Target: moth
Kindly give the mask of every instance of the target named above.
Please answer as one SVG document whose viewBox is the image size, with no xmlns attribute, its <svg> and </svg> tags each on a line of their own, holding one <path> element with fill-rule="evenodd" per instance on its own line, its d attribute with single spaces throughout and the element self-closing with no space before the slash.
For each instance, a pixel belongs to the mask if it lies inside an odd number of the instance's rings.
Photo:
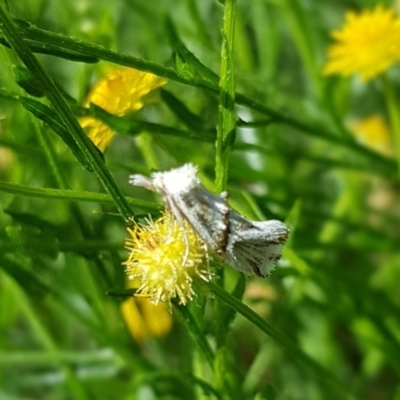
<svg viewBox="0 0 400 400">
<path fill-rule="evenodd" d="M 130 176 L 130 183 L 161 194 L 166 207 L 181 225 L 186 220 L 206 245 L 208 250 L 215 252 L 225 262 L 232 267 L 249 275 L 255 275 L 261 277 L 267 276 L 281 256 L 283 246 L 287 239 L 289 231 L 285 224 L 277 220 L 261 221 L 250 221 L 232 209 L 228 204 L 228 195 L 226 191 L 219 195 L 211 193 L 201 185 L 197 173 L 197 169 L 191 162 L 179 167 L 168 171 L 152 173 L 150 177 L 137 174 Z"/>
</svg>

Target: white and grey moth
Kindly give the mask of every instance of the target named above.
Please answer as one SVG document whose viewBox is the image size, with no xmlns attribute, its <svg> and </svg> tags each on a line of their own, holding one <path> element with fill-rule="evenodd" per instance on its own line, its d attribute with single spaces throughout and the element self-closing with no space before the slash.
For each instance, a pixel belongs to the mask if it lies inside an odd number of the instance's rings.
<svg viewBox="0 0 400 400">
<path fill-rule="evenodd" d="M 150 178 L 136 174 L 130 176 L 130 183 L 161 194 L 166 207 L 174 216 L 181 225 L 185 219 L 203 241 L 208 249 L 216 253 L 230 266 L 249 275 L 267 276 L 281 256 L 282 248 L 287 239 L 289 231 L 285 224 L 277 220 L 261 221 L 250 221 L 229 207 L 227 200 L 228 196 L 226 192 L 216 195 L 201 186 L 197 173 L 197 168 L 192 164 L 188 163 L 180 167 L 166 171 L 153 173 Z"/>
</svg>

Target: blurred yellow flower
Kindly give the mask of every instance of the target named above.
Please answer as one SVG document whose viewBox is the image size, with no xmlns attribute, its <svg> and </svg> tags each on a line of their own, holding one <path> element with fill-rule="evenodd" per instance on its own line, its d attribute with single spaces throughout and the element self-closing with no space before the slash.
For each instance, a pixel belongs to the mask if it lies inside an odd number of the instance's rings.
<svg viewBox="0 0 400 400">
<path fill-rule="evenodd" d="M 373 10 L 366 10 L 358 14 L 351 12 L 346 13 L 344 26 L 340 30 L 332 31 L 332 37 L 337 41 L 328 48 L 328 59 L 322 72 L 327 75 L 332 74 L 338 74 L 344 76 L 348 76 L 354 74 L 359 73 L 362 81 L 366 81 L 385 71 L 394 63 L 399 61 L 400 57 L 400 19 L 393 10 L 384 8 L 383 6 L 378 6 Z"/>
<path fill-rule="evenodd" d="M 84 106 L 88 106 L 92 103 L 117 116 L 122 116 L 131 111 L 136 111 L 140 109 L 144 106 L 143 97 L 153 90 L 165 84 L 165 80 L 153 74 L 125 67 L 111 71 L 93 87 L 88 96 Z M 109 144 L 116 133 L 104 123 L 93 117 L 89 116 L 80 119 L 81 126 L 86 130 L 89 137 L 98 148 L 103 152 Z"/>
<path fill-rule="evenodd" d="M 148 225 L 142 226 L 136 225 L 131 229 L 127 228 L 131 238 L 127 240 L 126 244 L 131 253 L 125 263 L 129 279 L 137 279 L 141 282 L 137 292 L 150 297 L 153 304 L 167 303 L 172 299 L 178 297 L 181 304 L 185 304 L 195 296 L 192 286 L 193 277 L 198 277 L 209 282 L 213 276 L 207 261 L 207 253 L 204 243 L 186 222 L 182 227 L 170 213 L 166 213 L 155 222 L 148 220 Z"/>
<path fill-rule="evenodd" d="M 90 116 L 83 117 L 79 120 L 81 127 L 85 129 L 89 137 L 99 150 L 103 151 L 107 148 L 116 133 L 110 128 L 102 121 Z"/>
<path fill-rule="evenodd" d="M 172 316 L 165 307 L 161 304 L 156 305 L 151 303 L 149 298 L 141 297 L 130 297 L 121 304 L 121 311 L 128 330 L 136 342 L 142 342 L 149 337 L 161 337 L 169 333 L 172 327 Z"/>
<path fill-rule="evenodd" d="M 384 154 L 389 155 L 392 153 L 392 146 L 389 126 L 388 126 L 386 122 L 380 115 L 374 115 L 367 118 L 360 120 L 354 121 L 349 124 L 350 129 L 357 137 L 362 143 L 371 148 Z"/>
</svg>

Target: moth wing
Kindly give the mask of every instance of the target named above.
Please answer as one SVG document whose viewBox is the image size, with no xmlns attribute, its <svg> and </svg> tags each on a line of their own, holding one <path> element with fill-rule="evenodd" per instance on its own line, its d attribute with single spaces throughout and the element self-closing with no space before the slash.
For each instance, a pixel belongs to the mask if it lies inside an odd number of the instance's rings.
<svg viewBox="0 0 400 400">
<path fill-rule="evenodd" d="M 228 237 L 228 221 L 230 209 L 227 204 L 225 197 L 216 195 L 210 192 L 198 185 L 187 193 L 183 193 L 179 196 L 174 196 L 173 200 L 182 215 L 210 249 L 220 254 L 222 249 L 226 248 Z"/>
<path fill-rule="evenodd" d="M 239 215 L 232 217 L 231 229 L 235 227 L 234 235 L 231 234 L 225 257 L 226 262 L 235 268 L 247 274 L 263 277 L 267 276 L 273 269 L 276 263 L 281 257 L 283 246 L 287 239 L 289 231 L 285 224 L 277 220 L 263 221 L 249 221 Z"/>
</svg>

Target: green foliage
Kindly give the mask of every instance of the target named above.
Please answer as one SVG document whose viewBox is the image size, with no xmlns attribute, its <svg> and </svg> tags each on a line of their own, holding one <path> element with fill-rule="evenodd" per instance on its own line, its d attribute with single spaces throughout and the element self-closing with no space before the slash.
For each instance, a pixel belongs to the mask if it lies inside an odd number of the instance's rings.
<svg viewBox="0 0 400 400">
<path fill-rule="evenodd" d="M 0 398 L 62 399 L 253 399 L 284 400 L 389 399 L 400 397 L 400 253 L 400 187 L 397 160 L 360 143 L 348 129 L 348 121 L 378 114 L 398 124 L 397 76 L 390 70 L 383 82 L 377 80 L 364 84 L 355 79 L 325 78 L 321 72 L 330 30 L 339 26 L 350 3 L 293 1 L 234 0 L 86 1 L 25 0 L 0 3 L 1 125 L 0 146 Z M 174 303 L 171 310 L 175 325 L 169 335 L 136 344 L 125 325 L 120 305 L 135 290 L 126 288 L 124 267 L 126 226 L 150 213 L 156 217 L 162 208 L 159 197 L 128 184 L 128 175 L 172 168 L 189 161 L 199 166 L 201 180 L 208 189 L 228 190 L 232 207 L 254 220 L 274 218 L 285 220 L 292 230 L 281 263 L 268 279 L 248 278 L 213 261 L 217 277 L 213 283 L 195 282 L 196 300 L 186 307 Z M 169 81 L 142 111 L 121 117 L 112 115 L 92 104 L 87 110 L 81 106 L 91 85 L 103 74 L 106 63 L 151 72 Z M 103 156 L 89 141 L 76 119 L 91 114 L 119 133 Z M 356 2 L 353 7 L 373 6 L 374 2 Z M 388 116 L 383 99 L 390 98 Z"/>
</svg>

